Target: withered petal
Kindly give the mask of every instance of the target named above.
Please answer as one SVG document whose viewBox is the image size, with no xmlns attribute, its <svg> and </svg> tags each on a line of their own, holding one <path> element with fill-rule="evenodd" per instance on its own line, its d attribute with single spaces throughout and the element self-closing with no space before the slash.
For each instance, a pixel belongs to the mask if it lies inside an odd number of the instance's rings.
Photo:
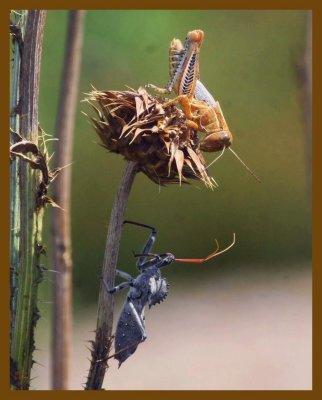
<svg viewBox="0 0 322 400">
<path fill-rule="evenodd" d="M 179 181 L 181 186 L 182 176 L 182 170 L 184 163 L 184 152 L 178 149 L 177 150 L 174 155 L 178 172 L 179 176 Z"/>
</svg>

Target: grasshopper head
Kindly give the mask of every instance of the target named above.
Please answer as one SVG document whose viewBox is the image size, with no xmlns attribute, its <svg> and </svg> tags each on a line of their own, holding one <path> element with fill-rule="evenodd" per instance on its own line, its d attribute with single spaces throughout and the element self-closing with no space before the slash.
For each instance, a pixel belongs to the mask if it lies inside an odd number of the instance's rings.
<svg viewBox="0 0 322 400">
<path fill-rule="evenodd" d="M 193 42 L 199 45 L 199 47 L 202 43 L 204 38 L 204 32 L 201 30 L 195 30 L 188 32 L 187 37 L 187 39 L 191 42 Z"/>
<path fill-rule="evenodd" d="M 222 150 L 227 147 L 229 147 L 232 143 L 233 138 L 231 132 L 227 130 L 223 130 L 223 131 L 216 132 L 208 135 L 204 138 L 200 144 L 200 148 L 202 151 L 209 152 L 213 152 Z"/>
</svg>

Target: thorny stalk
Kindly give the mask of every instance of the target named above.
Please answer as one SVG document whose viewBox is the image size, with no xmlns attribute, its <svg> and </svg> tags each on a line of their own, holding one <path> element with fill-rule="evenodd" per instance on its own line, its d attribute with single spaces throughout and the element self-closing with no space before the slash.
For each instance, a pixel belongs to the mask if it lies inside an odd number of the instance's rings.
<svg viewBox="0 0 322 400">
<path fill-rule="evenodd" d="M 102 388 L 105 372 L 108 366 L 107 362 L 111 347 L 112 341 L 113 312 L 114 310 L 114 296 L 106 291 L 102 282 L 100 286 L 98 305 L 97 322 L 95 338 L 92 342 L 91 357 L 91 362 L 85 389 L 88 390 L 95 389 L 97 390 Z M 128 161 L 117 191 L 111 213 L 108 229 L 102 272 L 102 279 L 106 282 L 109 287 L 114 287 L 115 273 L 121 237 L 122 226 L 127 202 L 135 176 L 138 170 L 137 164 L 132 161 Z"/>
<path fill-rule="evenodd" d="M 43 247 L 41 243 L 43 210 L 46 187 L 44 181 L 47 177 L 46 160 L 39 150 L 38 115 L 39 80 L 43 33 L 46 12 L 42 10 L 11 12 L 12 20 L 10 25 L 13 42 L 13 60 L 11 82 L 11 116 L 10 121 L 11 133 L 10 137 L 11 147 L 15 149 L 11 154 L 11 195 L 10 199 L 11 219 L 11 292 L 10 375 L 11 387 L 15 389 L 29 389 L 30 383 L 30 373 L 33 362 L 34 338 L 34 329 L 39 316 L 37 305 L 37 295 L 38 285 L 42 278 L 41 269 L 39 263 Z M 25 155 L 30 152 L 35 156 L 35 162 Z"/>
<path fill-rule="evenodd" d="M 52 223 L 53 247 L 53 264 L 56 271 L 54 285 L 54 306 L 52 340 L 52 389 L 68 389 L 72 339 L 72 268 L 71 241 L 70 212 L 71 182 L 71 167 L 62 170 L 57 178 L 53 183 L 53 196 L 56 203 L 63 209 L 53 208 Z M 70 164 L 72 160 L 73 132 L 74 128 L 81 60 L 81 52 L 82 48 L 84 11 L 76 10 L 69 12 L 69 18 L 62 79 L 59 106 L 56 125 L 56 136 L 58 140 L 55 147 L 54 165 L 58 167 Z"/>
</svg>

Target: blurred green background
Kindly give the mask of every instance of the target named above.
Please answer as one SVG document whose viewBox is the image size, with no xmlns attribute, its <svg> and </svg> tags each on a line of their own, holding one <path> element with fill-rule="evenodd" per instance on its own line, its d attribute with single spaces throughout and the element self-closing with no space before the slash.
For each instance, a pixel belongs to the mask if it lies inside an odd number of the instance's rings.
<svg viewBox="0 0 322 400">
<path fill-rule="evenodd" d="M 171 285 L 167 302 L 149 312 L 146 321 L 149 338 L 119 371 L 113 360 L 106 381 L 107 387 L 118 389 L 311 389 L 311 222 L 308 144 L 298 70 L 306 46 L 308 13 L 303 11 L 116 11 L 87 11 L 85 19 L 84 45 L 72 167 L 72 229 L 74 272 L 74 319 L 72 387 L 79 390 L 88 368 L 86 341 L 93 336 L 100 274 L 110 210 L 125 163 L 122 157 L 108 152 L 98 145 L 98 139 L 81 111 L 90 112 L 89 107 L 81 101 L 92 85 L 101 90 L 135 88 L 150 82 L 163 87 L 168 79 L 168 46 L 174 36 L 183 40 L 191 29 L 204 29 L 205 39 L 200 55 L 201 79 L 220 102 L 234 137 L 233 148 L 260 177 L 263 183 L 258 184 L 229 151 L 210 169 L 220 187 L 213 192 L 198 184 L 160 188 L 141 174 L 137 176 L 128 204 L 126 218 L 154 225 L 159 231 L 155 251 L 174 253 L 177 257 L 201 257 L 213 250 L 215 237 L 222 246 L 229 244 L 235 231 L 237 239 L 235 247 L 217 259 L 203 265 L 175 264 L 163 271 Z M 47 15 L 42 62 L 40 97 L 40 123 L 47 133 L 54 134 L 67 25 L 68 11 L 49 11 Z M 43 366 L 34 366 L 34 388 L 49 388 L 51 288 L 52 275 L 49 271 L 39 291 L 41 318 L 37 326 L 37 359 Z M 119 268 L 136 274 L 132 250 L 140 251 L 147 235 L 144 229 L 125 226 L 119 256 Z M 45 242 L 49 251 L 44 263 L 51 270 L 50 209 L 46 214 Z M 116 316 L 124 295 L 117 296 Z M 210 162 L 218 153 L 205 155 Z"/>
<path fill-rule="evenodd" d="M 224 276 L 238 273 L 242 280 L 245 269 L 256 270 L 269 274 L 283 270 L 289 273 L 300 265 L 310 267 L 311 247 L 310 204 L 307 178 L 306 139 L 297 69 L 305 48 L 307 11 L 117 11 L 100 10 L 86 12 L 83 55 L 79 96 L 79 102 L 93 85 L 98 89 L 124 89 L 126 85 L 136 88 L 147 83 L 164 86 L 168 79 L 168 47 L 173 36 L 183 40 L 190 29 L 202 29 L 206 34 L 200 57 L 201 79 L 220 102 L 228 123 L 234 135 L 233 148 L 260 177 L 263 183 L 257 183 L 228 150 L 210 170 L 220 186 L 213 192 L 198 184 L 160 188 L 141 174 L 137 175 L 125 217 L 156 226 L 159 233 L 155 251 L 172 252 L 179 257 L 201 257 L 212 251 L 215 237 L 223 247 L 231 241 L 232 233 L 236 232 L 237 242 L 232 250 L 219 258 L 202 266 L 175 264 L 164 273 L 177 287 L 196 280 L 214 280 L 218 266 Z M 108 219 L 116 189 L 126 162 L 120 156 L 107 152 L 97 144 L 98 139 L 81 111 L 90 112 L 86 103 L 78 103 L 73 159 L 72 212 L 72 229 L 74 272 L 74 295 L 76 312 L 94 305 L 97 300 L 100 269 L 103 258 Z M 59 93 L 68 11 L 48 11 L 42 61 L 40 104 L 40 123 L 47 133 L 53 134 Z M 119 259 L 119 268 L 134 274 L 135 270 L 132 249 L 140 251 L 147 234 L 143 229 L 128 226 L 124 230 Z M 49 227 L 45 238 L 49 249 L 46 266 L 51 268 Z M 48 299 L 49 282 L 42 285 L 42 297 Z M 215 158 L 216 154 L 206 154 L 209 161 Z M 50 210 L 46 217 L 49 226 Z M 43 316 L 49 308 L 44 306 Z"/>
</svg>

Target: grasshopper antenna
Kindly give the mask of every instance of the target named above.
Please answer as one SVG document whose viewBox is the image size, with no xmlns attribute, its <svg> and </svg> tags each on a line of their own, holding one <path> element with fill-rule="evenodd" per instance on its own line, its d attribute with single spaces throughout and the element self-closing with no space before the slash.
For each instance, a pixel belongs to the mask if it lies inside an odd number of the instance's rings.
<svg viewBox="0 0 322 400">
<path fill-rule="evenodd" d="M 241 163 L 250 174 L 260 183 L 261 183 L 261 181 L 257 176 L 245 163 L 231 147 L 228 147 L 228 148 Z"/>
<path fill-rule="evenodd" d="M 207 165 L 206 168 L 207 169 L 212 165 L 219 159 L 221 158 L 224 153 L 224 152 L 226 148 L 227 147 L 223 147 L 223 149 L 219 155 L 220 156 L 218 156 Z"/>
</svg>

